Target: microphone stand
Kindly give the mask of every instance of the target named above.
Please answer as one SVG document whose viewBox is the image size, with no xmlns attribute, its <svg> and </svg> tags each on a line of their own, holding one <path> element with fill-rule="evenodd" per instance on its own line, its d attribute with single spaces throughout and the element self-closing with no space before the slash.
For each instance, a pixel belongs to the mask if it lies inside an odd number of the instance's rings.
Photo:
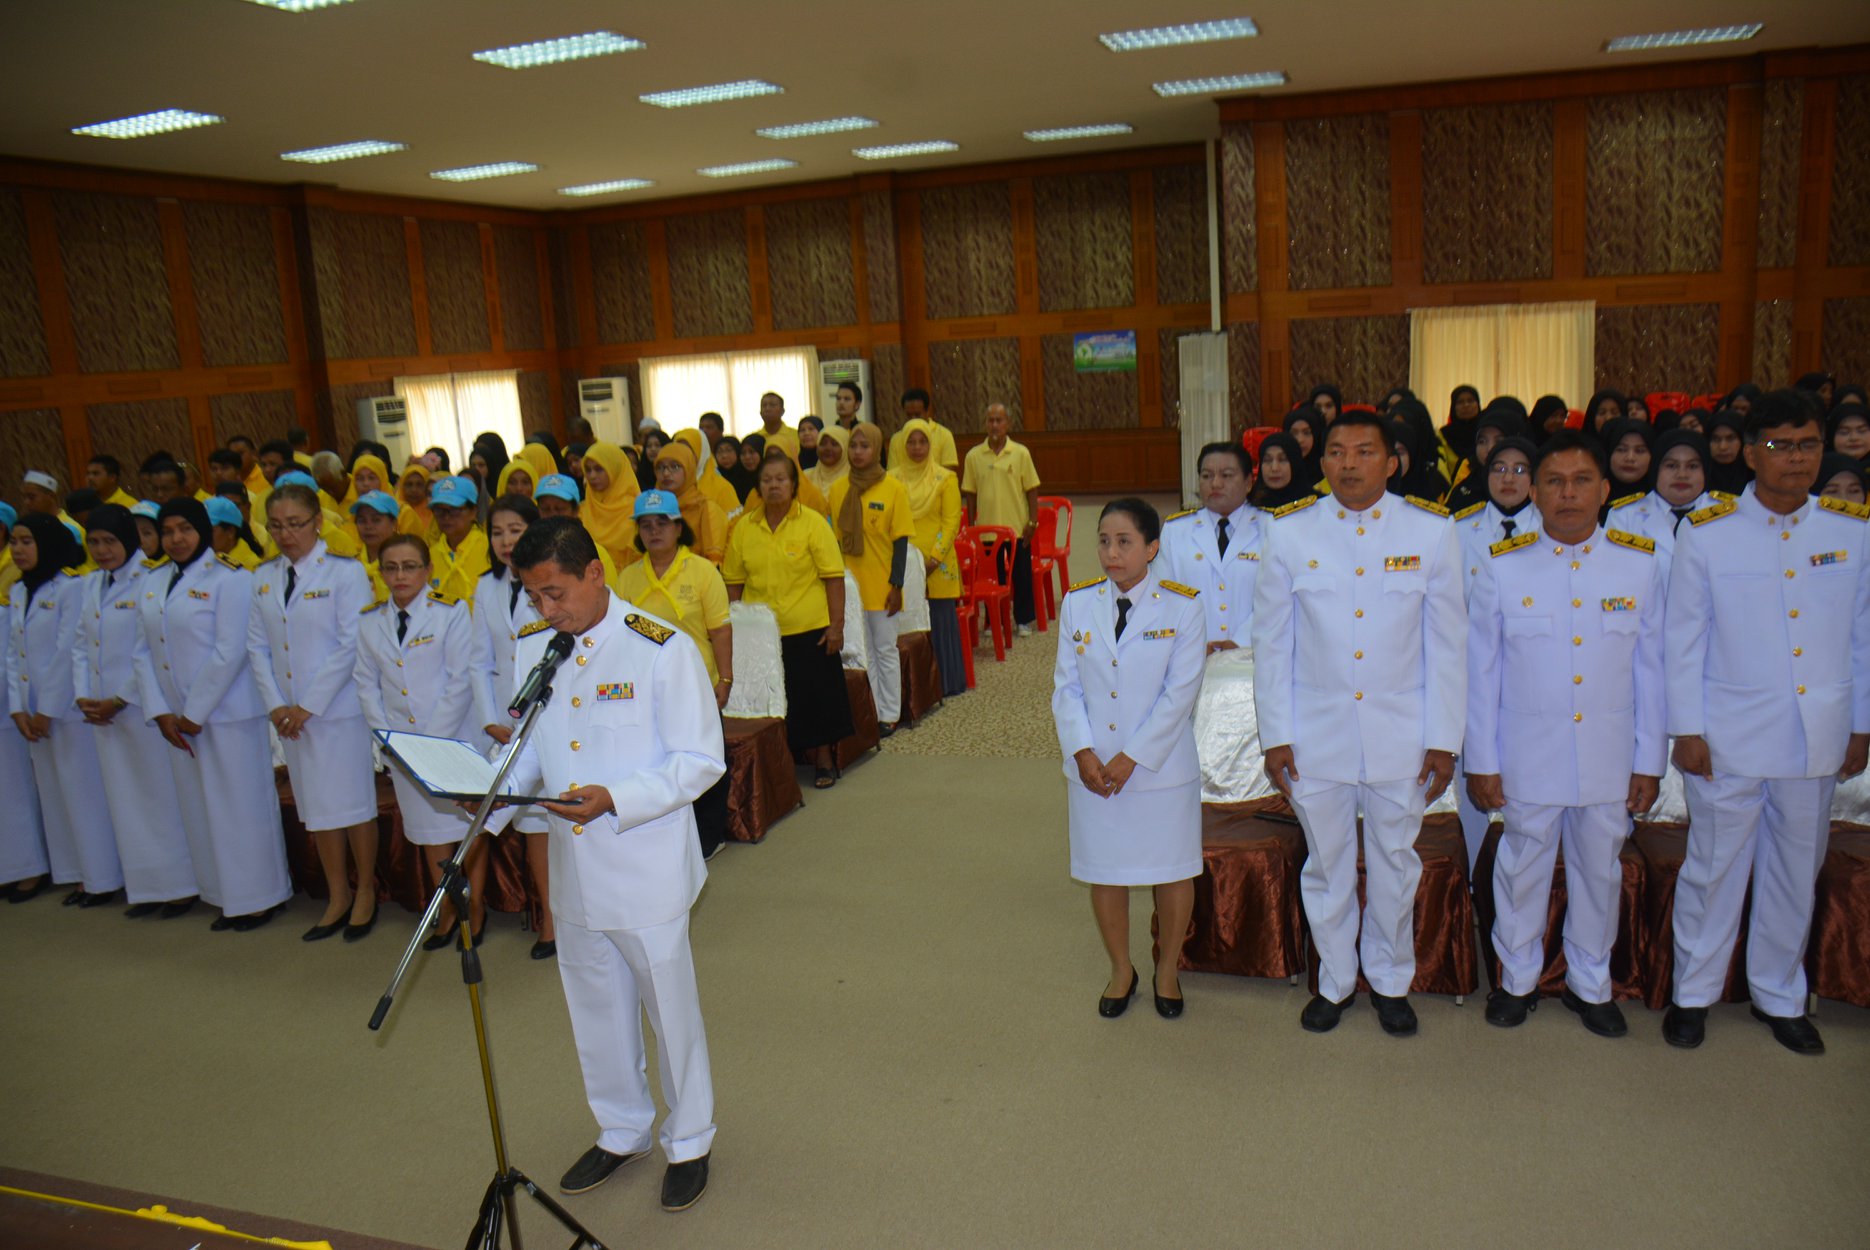
<svg viewBox="0 0 1870 1250">
<path fill-rule="evenodd" d="M 482 1200 L 465 1250 L 498 1250 L 503 1225 L 507 1228 L 511 1250 L 521 1250 L 517 1196 L 522 1190 L 576 1237 L 567 1250 L 607 1250 L 604 1244 L 563 1207 L 508 1161 L 480 990 L 483 973 L 469 918 L 469 886 L 463 866 L 484 830 L 500 792 L 552 694 L 549 676 L 507 747 L 488 793 L 483 797 L 468 830 L 453 856 L 443 863 L 443 878 L 421 919 L 369 1021 L 370 1030 L 379 1030 L 391 1009 L 395 995 L 436 916 L 444 897 L 453 903 L 457 919 L 463 982 L 467 987 L 496 1167 Z"/>
</svg>

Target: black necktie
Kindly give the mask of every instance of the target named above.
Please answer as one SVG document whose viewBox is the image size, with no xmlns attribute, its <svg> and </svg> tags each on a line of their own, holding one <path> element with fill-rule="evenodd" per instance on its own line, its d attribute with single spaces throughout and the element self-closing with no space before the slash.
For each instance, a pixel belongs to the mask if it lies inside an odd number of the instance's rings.
<svg viewBox="0 0 1870 1250">
<path fill-rule="evenodd" d="M 405 641 L 410 613 L 405 609 L 398 609 L 397 639 L 400 645 Z"/>
<path fill-rule="evenodd" d="M 165 595 L 165 599 L 172 595 L 177 586 L 184 571 L 183 567 L 178 565 L 174 569 Z"/>
<path fill-rule="evenodd" d="M 1219 545 L 1219 554 L 1224 558 L 1229 544 L 1229 520 L 1223 516 L 1218 523 Z"/>
<path fill-rule="evenodd" d="M 289 605 L 296 586 L 296 569 L 289 565 L 287 573 L 283 602 Z"/>
<path fill-rule="evenodd" d="M 1502 523 L 1503 527 L 1503 537 L 1510 538 L 1513 534 L 1516 527 L 1516 522 L 1511 518 L 1505 518 Z"/>
<path fill-rule="evenodd" d="M 1127 622 L 1127 614 L 1131 606 L 1131 601 L 1125 597 L 1120 597 L 1116 600 L 1117 608 L 1117 615 L 1115 627 L 1115 638 L 1120 641 Z"/>
<path fill-rule="evenodd" d="M 516 612 L 517 603 L 522 587 L 515 577 L 510 583 L 509 618 Z"/>
<path fill-rule="evenodd" d="M 1680 508 L 1671 508 L 1670 510 L 1675 519 L 1672 528 L 1672 533 L 1679 532 L 1679 526 L 1692 510 L 1689 506 Z"/>
</svg>

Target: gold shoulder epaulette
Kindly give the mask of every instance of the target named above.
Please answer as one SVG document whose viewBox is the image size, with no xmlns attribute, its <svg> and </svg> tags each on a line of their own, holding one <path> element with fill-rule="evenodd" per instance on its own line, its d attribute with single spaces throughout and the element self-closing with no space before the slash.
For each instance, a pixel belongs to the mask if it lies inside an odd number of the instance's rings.
<svg viewBox="0 0 1870 1250">
<path fill-rule="evenodd" d="M 1193 588 L 1177 582 L 1163 579 L 1158 582 L 1162 589 L 1190 598 L 1196 598 L 1199 592 Z"/>
<path fill-rule="evenodd" d="M 551 628 L 549 623 L 542 619 L 530 623 L 520 628 L 516 637 L 524 638 Z"/>
<path fill-rule="evenodd" d="M 1724 502 L 1733 502 L 1737 500 L 1738 496 L 1732 493 L 1717 490 L 1707 492 L 1711 497 Z"/>
<path fill-rule="evenodd" d="M 675 634 L 675 630 L 634 614 L 625 617 L 625 624 L 633 631 L 659 645 L 666 643 Z"/>
<path fill-rule="evenodd" d="M 1099 585 L 1107 581 L 1107 577 L 1096 577 L 1098 578 L 1089 579 L 1073 584 L 1068 587 L 1068 593 L 1074 592 Z"/>
<path fill-rule="evenodd" d="M 431 590 L 427 595 L 428 600 L 439 603 L 452 606 L 461 603 L 460 597 L 438 590 Z"/>
<path fill-rule="evenodd" d="M 72 569 L 60 569 L 61 576 L 71 578 L 78 578 L 83 576 L 83 574 Z"/>
<path fill-rule="evenodd" d="M 354 561 L 359 560 L 356 555 L 334 550 L 327 546 L 327 555 L 337 558 Z"/>
<path fill-rule="evenodd" d="M 1464 520 L 1482 511 L 1486 505 L 1485 501 L 1471 505 L 1453 514 L 1453 520 Z"/>
<path fill-rule="evenodd" d="M 223 553 L 216 553 L 216 560 L 225 567 L 238 571 L 242 570 L 244 566 L 227 554 Z"/>
<path fill-rule="evenodd" d="M 1729 502 L 1721 502 L 1689 514 L 1688 519 L 1691 525 L 1696 527 L 1731 514 L 1736 510 L 1736 504 Z"/>
<path fill-rule="evenodd" d="M 1423 510 L 1445 518 L 1450 516 L 1449 509 L 1442 504 L 1415 496 L 1405 496 L 1405 501 Z"/>
<path fill-rule="evenodd" d="M 1644 493 L 1638 492 L 1611 501 L 1608 506 L 1612 509 L 1619 509 L 1637 503 L 1646 497 Z"/>
<path fill-rule="evenodd" d="M 376 611 L 385 605 L 390 600 L 384 599 L 380 599 L 360 610 L 360 615 L 369 614 Z"/>
<path fill-rule="evenodd" d="M 0 608 L 10 608 L 11 604 L 11 587 L 4 589 L 0 589 Z"/>
<path fill-rule="evenodd" d="M 1296 500 L 1272 510 L 1271 515 L 1276 518 L 1284 518 L 1316 504 L 1323 497 L 1313 494 Z"/>
<path fill-rule="evenodd" d="M 145 569 L 154 570 L 162 567 L 166 565 L 170 562 L 168 556 L 164 555 L 152 559 L 148 558 L 142 559 L 142 564 Z"/>
<path fill-rule="evenodd" d="M 1822 495 L 1818 500 L 1819 507 L 1824 510 L 1848 516 L 1861 521 L 1870 521 L 1870 505 L 1860 504 Z"/>
<path fill-rule="evenodd" d="M 1528 531 L 1492 544 L 1489 549 L 1491 556 L 1496 558 L 1514 551 L 1529 547 L 1540 541 L 1541 536 L 1538 531 Z"/>
<path fill-rule="evenodd" d="M 1189 508 L 1174 513 L 1164 519 L 1165 523 L 1169 521 L 1173 521 L 1194 514 L 1200 510 L 1199 508 Z"/>
<path fill-rule="evenodd" d="M 1653 539 L 1619 530 L 1611 529 L 1606 532 L 1607 539 L 1613 544 L 1652 555 L 1655 550 L 1655 543 Z"/>
</svg>

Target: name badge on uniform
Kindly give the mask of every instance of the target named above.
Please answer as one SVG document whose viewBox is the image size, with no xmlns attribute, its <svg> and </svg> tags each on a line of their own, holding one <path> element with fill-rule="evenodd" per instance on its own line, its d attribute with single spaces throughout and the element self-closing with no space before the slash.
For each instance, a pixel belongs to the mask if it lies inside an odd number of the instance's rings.
<svg viewBox="0 0 1870 1250">
<path fill-rule="evenodd" d="M 1636 599 L 1632 597 L 1612 597 L 1601 600 L 1603 612 L 1616 612 L 1635 611 L 1637 607 Z"/>
<path fill-rule="evenodd" d="M 258 594 L 263 595 L 270 593 L 270 583 L 261 583 L 258 588 Z"/>
<path fill-rule="evenodd" d="M 1817 553 L 1810 556 L 1811 566 L 1818 567 L 1844 563 L 1847 558 L 1847 551 L 1839 551 Z"/>
<path fill-rule="evenodd" d="M 134 600 L 117 601 L 112 605 L 114 609 L 121 610 L 135 608 L 136 604 Z"/>
<path fill-rule="evenodd" d="M 620 683 L 598 683 L 596 697 L 597 701 L 619 701 L 632 700 L 634 696 L 633 683 L 624 682 Z"/>
<path fill-rule="evenodd" d="M 196 600 L 207 601 L 211 599 L 210 592 L 190 588 L 188 592 L 189 597 Z"/>
<path fill-rule="evenodd" d="M 326 589 L 309 590 L 300 595 L 301 602 L 308 601 L 328 597 L 331 592 L 327 587 Z"/>
<path fill-rule="evenodd" d="M 872 501 L 866 505 L 869 510 L 880 511 L 885 511 L 886 507 L 882 502 Z"/>
<path fill-rule="evenodd" d="M 1419 571 L 1421 566 L 1421 560 L 1419 555 L 1386 556 L 1384 566 L 1386 572 Z"/>
<path fill-rule="evenodd" d="M 1142 634 L 1142 638 L 1149 639 L 1172 638 L 1176 635 L 1176 630 L 1172 628 L 1161 629 L 1146 631 Z"/>
<path fill-rule="evenodd" d="M 1257 551 L 1244 550 L 1237 553 L 1236 560 L 1257 561 L 1261 558 Z"/>
<path fill-rule="evenodd" d="M 410 641 L 405 645 L 409 648 L 413 648 L 434 641 L 434 634 L 420 636 Z"/>
</svg>

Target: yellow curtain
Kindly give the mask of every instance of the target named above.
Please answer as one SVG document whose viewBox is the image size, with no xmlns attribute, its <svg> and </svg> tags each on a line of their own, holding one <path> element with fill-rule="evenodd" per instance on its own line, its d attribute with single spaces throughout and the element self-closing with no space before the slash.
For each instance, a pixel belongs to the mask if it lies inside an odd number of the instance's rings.
<svg viewBox="0 0 1870 1250">
<path fill-rule="evenodd" d="M 1468 383 L 1480 392 L 1483 404 L 1498 395 L 1514 395 L 1529 408 L 1541 395 L 1558 394 L 1572 407 L 1581 406 L 1593 389 L 1595 310 L 1592 300 L 1559 303 L 1412 309 L 1410 385 L 1439 421 L 1445 420 L 1447 398 L 1456 387 Z"/>
</svg>

